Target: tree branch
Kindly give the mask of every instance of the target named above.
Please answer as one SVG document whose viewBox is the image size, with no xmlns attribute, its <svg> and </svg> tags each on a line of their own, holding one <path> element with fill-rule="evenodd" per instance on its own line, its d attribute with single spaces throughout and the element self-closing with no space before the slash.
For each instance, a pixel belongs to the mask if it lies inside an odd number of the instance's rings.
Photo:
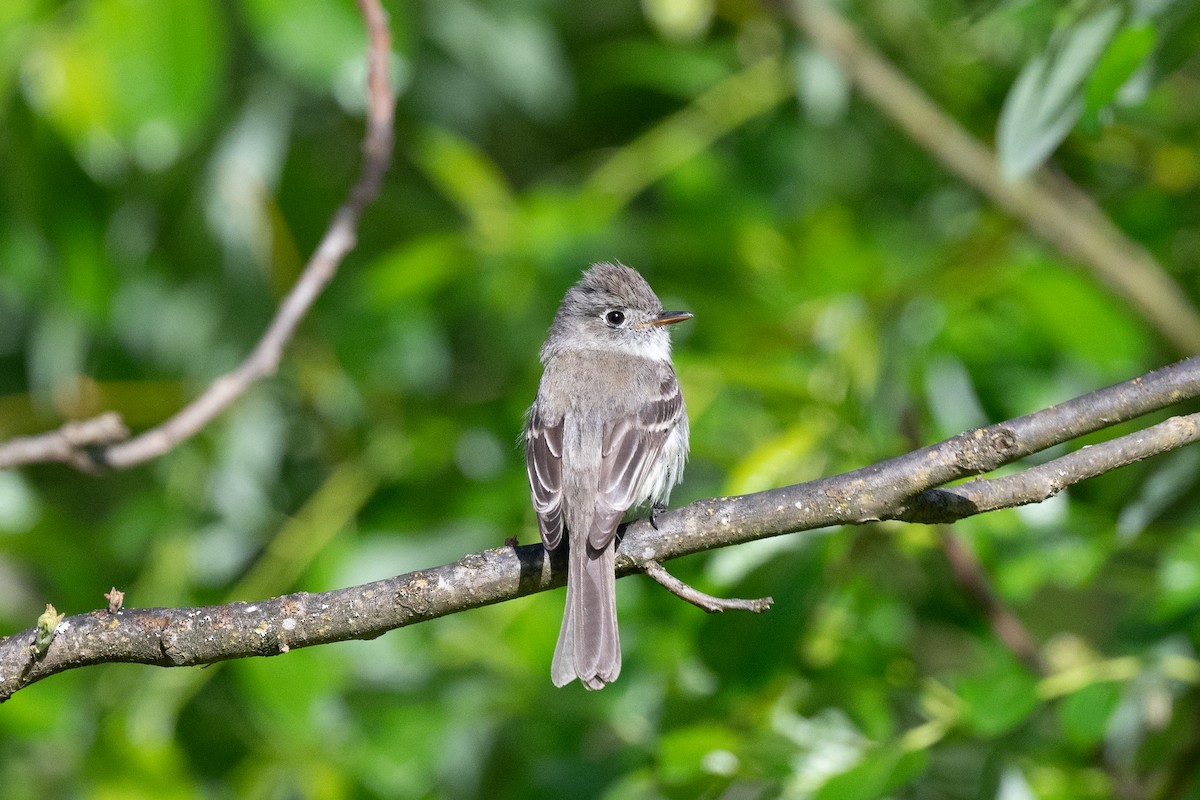
<svg viewBox="0 0 1200 800">
<path fill-rule="evenodd" d="M 358 223 L 366 207 L 375 199 L 391 158 L 395 99 L 388 75 L 391 41 L 386 16 L 378 0 L 358 0 L 368 31 L 367 127 L 363 144 L 364 159 L 358 178 L 344 204 L 334 214 L 330 224 L 294 286 L 283 299 L 270 324 L 247 358 L 235 369 L 217 378 L 195 399 L 163 423 L 132 438 L 111 435 L 122 426 L 113 411 L 83 422 L 69 422 L 55 431 L 31 437 L 23 437 L 0 444 L 0 469 L 38 462 L 60 462 L 93 472 L 100 468 L 125 469 L 163 455 L 193 435 L 245 393 L 255 382 L 276 372 L 284 349 L 309 309 L 336 272 L 342 260 L 356 245 Z M 104 429 L 104 435 L 80 440 L 78 430 Z"/>
<path fill-rule="evenodd" d="M 28 464 L 55 462 L 68 464 L 82 471 L 97 472 L 97 462 L 92 449 L 128 438 L 130 432 L 117 412 L 107 412 L 88 420 L 67 422 L 55 431 L 32 436 L 16 437 L 0 445 L 0 469 Z"/>
<path fill-rule="evenodd" d="M 645 574 L 673 594 L 709 613 L 718 613 L 730 610 L 741 610 L 760 613 L 769 609 L 773 603 L 773 598 L 769 597 L 748 599 L 732 598 L 719 598 L 700 591 L 672 575 L 656 561 L 650 559 L 644 563 Z"/>
<path fill-rule="evenodd" d="M 936 529 L 944 557 L 955 582 L 972 603 L 976 605 L 997 640 L 1034 674 L 1045 675 L 1046 669 L 1034 638 L 1014 611 L 1010 609 L 1004 597 L 994 590 L 992 579 L 969 547 L 963 542 L 961 532 L 956 532 L 949 524 L 938 524 Z M 901 427 L 911 447 L 919 447 L 920 439 L 915 426 L 917 420 L 907 413 L 902 419 Z"/>
<path fill-rule="evenodd" d="M 392 629 L 550 589 L 566 582 L 562 550 L 549 557 L 540 544 L 493 549 L 469 555 L 454 563 L 360 586 L 314 594 L 302 592 L 262 601 L 196 608 L 99 610 L 66 618 L 47 648 L 35 658 L 31 651 L 34 627 L 0 640 L 0 701 L 41 678 L 74 668 L 110 661 L 173 666 L 196 665 L 249 656 L 278 654 L 294 648 L 352 639 L 370 639 Z M 991 470 L 1041 450 L 1200 395 L 1200 357 L 1194 357 L 1156 371 L 1013 420 L 973 430 L 895 458 L 837 476 L 742 496 L 707 499 L 656 516 L 657 529 L 642 519 L 624 527 L 616 568 L 620 576 L 647 571 L 649 564 L 774 535 L 913 515 L 918 520 L 929 506 L 924 493 L 950 481 Z M 1177 418 L 1032 468 L 1027 493 L 985 489 L 978 500 L 954 505 L 956 518 L 1003 506 L 992 495 L 1017 503 L 1046 490 L 1042 475 L 1053 473 L 1056 490 L 1107 469 L 1195 440 L 1196 415 Z M 1004 487 L 1008 477 L 976 483 Z"/>
<path fill-rule="evenodd" d="M 792 0 L 793 17 L 814 43 L 838 63 L 866 98 L 938 161 L 1068 256 L 1087 266 L 1116 293 L 1130 301 L 1145 319 L 1182 353 L 1200 352 L 1200 315 L 1177 284 L 1147 250 L 1126 236 L 1085 193 L 1065 177 L 1042 170 L 1032 178 L 1010 181 L 1003 179 L 994 154 L 939 108 L 933 101 L 860 37 L 856 30 L 823 0 Z"/>
<path fill-rule="evenodd" d="M 639 558 L 663 561 L 695 552 L 791 532 L 842 524 L 859 524 L 889 518 L 907 508 L 913 495 L 961 478 L 981 474 L 1047 448 L 1200 395 L 1200 355 L 1022 417 L 968 431 L 938 443 L 841 475 L 744 496 L 703 500 L 657 517 L 659 531 L 639 522 L 630 525 L 618 557 L 618 568 L 622 565 L 620 553 L 637 553 Z"/>
<path fill-rule="evenodd" d="M 1067 486 L 1200 439 L 1200 413 L 1173 417 L 1149 428 L 1082 449 L 1014 475 L 986 480 L 977 479 L 955 487 L 927 489 L 916 496 L 889 518 L 928 524 L 950 522 L 979 513 L 1041 502 L 1054 496 Z"/>
</svg>

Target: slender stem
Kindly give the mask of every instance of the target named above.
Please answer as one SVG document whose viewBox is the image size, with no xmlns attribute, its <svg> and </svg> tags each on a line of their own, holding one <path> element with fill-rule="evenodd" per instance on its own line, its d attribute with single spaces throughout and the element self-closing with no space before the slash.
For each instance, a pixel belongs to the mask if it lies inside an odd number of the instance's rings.
<svg viewBox="0 0 1200 800">
<path fill-rule="evenodd" d="M 0 469 L 41 461 L 57 461 L 88 470 L 129 468 L 160 456 L 192 436 L 244 394 L 258 380 L 274 374 L 295 331 L 347 255 L 356 244 L 358 223 L 366 207 L 375 199 L 391 159 L 395 99 L 388 75 L 391 41 L 386 15 L 378 0 L 358 0 L 368 28 L 367 126 L 363 144 L 364 159 L 358 178 L 343 205 L 336 210 L 327 229 L 295 284 L 282 300 L 271 323 L 246 359 L 238 367 L 214 380 L 201 394 L 160 425 L 132 437 L 113 435 L 113 412 L 83 422 L 70 422 L 52 432 L 0 443 Z M 102 434 L 81 439 L 74 434 L 80 429 L 104 429 Z M 115 424 L 124 431 L 118 417 Z"/>
<path fill-rule="evenodd" d="M 748 599 L 730 598 L 719 598 L 700 591 L 672 575 L 655 560 L 647 560 L 644 565 L 645 573 L 673 594 L 690 603 L 710 613 L 719 613 L 728 610 L 742 610 L 760 613 L 769 609 L 774 600 L 770 597 Z"/>
</svg>

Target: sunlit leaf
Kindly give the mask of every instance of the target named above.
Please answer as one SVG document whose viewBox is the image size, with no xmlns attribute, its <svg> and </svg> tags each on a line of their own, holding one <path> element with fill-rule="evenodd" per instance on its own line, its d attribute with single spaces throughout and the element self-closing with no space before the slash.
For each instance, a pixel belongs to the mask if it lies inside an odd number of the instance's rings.
<svg viewBox="0 0 1200 800">
<path fill-rule="evenodd" d="M 1084 92 L 1086 77 L 1097 62 L 1121 21 L 1123 11 L 1117 6 L 1109 6 L 1082 20 L 1061 32 L 1044 51 L 1033 58 L 1018 76 L 1002 108 L 997 133 L 997 149 L 1002 172 L 1009 179 L 1019 178 L 1034 170 L 1049 156 L 1075 124 L 1085 107 Z"/>
<path fill-rule="evenodd" d="M 713 753 L 726 753 L 737 763 L 734 754 L 739 746 L 739 738 L 734 731 L 715 725 L 700 725 L 679 729 L 664 737 L 659 744 L 660 771 L 663 778 L 667 783 L 680 783 L 689 781 L 710 770 L 713 763 Z"/>
<path fill-rule="evenodd" d="M 1149 23 L 1123 28 L 1112 40 L 1087 81 L 1085 95 L 1084 123 L 1095 129 L 1100 125 L 1099 116 L 1103 110 L 1116 101 L 1134 74 L 1145 65 L 1147 56 L 1152 52 L 1158 40 L 1157 30 Z"/>
<path fill-rule="evenodd" d="M 1021 771 L 1014 767 L 1009 767 L 1003 771 L 996 795 L 996 800 L 1037 800 L 1037 796 Z"/>
</svg>

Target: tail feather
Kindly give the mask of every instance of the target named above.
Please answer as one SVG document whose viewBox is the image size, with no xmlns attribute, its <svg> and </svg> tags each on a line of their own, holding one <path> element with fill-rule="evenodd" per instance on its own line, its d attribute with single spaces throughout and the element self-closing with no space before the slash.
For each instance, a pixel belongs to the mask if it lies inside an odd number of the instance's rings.
<svg viewBox="0 0 1200 800">
<path fill-rule="evenodd" d="M 563 617 L 551 667 L 552 682 L 557 687 L 565 686 L 577 677 L 575 668 L 574 643 L 575 616 L 574 612 L 576 588 L 580 582 L 576 560 L 572 555 L 568 555 L 568 576 L 566 598 Z"/>
<path fill-rule="evenodd" d="M 620 673 L 621 657 L 615 602 L 615 541 L 598 551 L 590 548 L 584 539 L 568 552 L 568 573 L 567 596 L 563 620 L 551 668 L 552 680 L 556 686 L 562 686 L 578 677 L 586 688 L 596 690 L 615 680 Z"/>
</svg>

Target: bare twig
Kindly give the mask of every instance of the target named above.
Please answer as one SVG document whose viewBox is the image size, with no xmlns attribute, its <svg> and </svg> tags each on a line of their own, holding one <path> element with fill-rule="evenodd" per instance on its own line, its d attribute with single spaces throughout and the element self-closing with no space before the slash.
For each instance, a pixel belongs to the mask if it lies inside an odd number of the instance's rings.
<svg viewBox="0 0 1200 800">
<path fill-rule="evenodd" d="M 992 587 L 991 583 L 975 556 L 947 526 L 940 526 L 940 535 L 944 552 L 956 582 L 982 609 L 989 625 L 997 638 L 1028 668 L 1037 674 L 1045 674 L 1045 667 L 1033 638 L 1023 623 L 1004 603 Z"/>
<path fill-rule="evenodd" d="M 1068 486 L 1109 471 L 1182 446 L 1200 440 L 1200 413 L 1185 416 L 1173 417 L 1149 428 L 1082 449 L 1014 475 L 990 479 L 976 479 L 958 486 L 924 490 L 899 509 L 893 518 L 911 522 L 928 523 L 950 522 L 972 515 L 1002 508 L 1010 508 L 1044 501 Z"/>
<path fill-rule="evenodd" d="M 0 701 L 29 684 L 64 670 L 100 663 L 127 662 L 172 666 L 201 664 L 344 640 L 372 638 L 390 629 L 542 591 L 565 583 L 565 565 L 557 560 L 552 564 L 541 544 L 509 546 L 468 555 L 458 562 L 356 587 L 317 594 L 299 593 L 264 601 L 187 609 L 124 609 L 114 613 L 104 610 L 68 617 L 36 662 L 29 657 L 33 628 L 0 640 Z M 625 526 L 616 562 L 619 576 L 649 571 L 648 565 L 699 552 L 785 533 L 899 517 L 922 502 L 911 499 L 950 481 L 989 470 L 1054 445 L 1200 395 L 1200 356 L 1010 421 L 967 432 L 901 456 L 845 474 L 748 495 L 708 499 L 656 515 L 657 529 L 644 519 Z M 1148 434 L 1154 448 L 1169 449 L 1186 439 Z M 1089 456 L 1070 466 L 1077 480 L 1094 473 Z M 1104 448 L 1097 444 L 1082 453 Z"/>
<path fill-rule="evenodd" d="M 946 114 L 870 45 L 823 0 L 793 0 L 794 18 L 818 46 L 838 62 L 865 97 L 954 174 L 971 184 L 1068 256 L 1086 265 L 1116 293 L 1130 301 L 1150 324 L 1182 353 L 1200 352 L 1200 315 L 1169 275 L 1147 250 L 1127 237 L 1088 196 L 1066 178 L 1043 170 L 1031 179 L 1008 181 L 1001 176 L 994 154 Z"/>
<path fill-rule="evenodd" d="M 95 448 L 125 439 L 129 436 L 129 431 L 117 413 L 109 412 L 87 420 L 66 423 L 55 431 L 38 435 L 14 438 L 0 445 L 0 470 L 26 464 L 58 462 L 68 464 L 84 471 L 95 471 L 96 461 L 90 453 Z"/>
<path fill-rule="evenodd" d="M 195 399 L 163 423 L 132 438 L 114 442 L 111 438 L 77 444 L 72 442 L 71 431 L 81 426 L 99 425 L 101 420 L 111 421 L 111 412 L 95 419 L 69 423 L 50 433 L 0 443 L 0 469 L 34 461 L 58 461 L 91 470 L 101 466 L 121 470 L 160 456 L 192 436 L 247 391 L 253 383 L 276 372 L 284 349 L 297 327 L 356 242 L 358 222 L 367 206 L 375 199 L 392 156 L 394 100 L 388 73 L 391 42 L 386 16 L 378 0 L 358 0 L 368 28 L 368 101 L 367 128 L 363 144 L 364 158 L 360 173 L 345 202 L 335 213 L 325 233 L 294 286 L 284 298 L 270 324 L 248 357 L 238 367 L 216 379 Z M 38 442 L 46 456 L 31 460 L 30 439 Z"/>
<path fill-rule="evenodd" d="M 671 593 L 709 613 L 717 613 L 729 610 L 741 610 L 760 613 L 769 609 L 774 600 L 770 597 L 748 599 L 730 598 L 719 598 L 702 592 L 673 576 L 655 560 L 647 560 L 644 565 L 645 573 Z"/>
</svg>

